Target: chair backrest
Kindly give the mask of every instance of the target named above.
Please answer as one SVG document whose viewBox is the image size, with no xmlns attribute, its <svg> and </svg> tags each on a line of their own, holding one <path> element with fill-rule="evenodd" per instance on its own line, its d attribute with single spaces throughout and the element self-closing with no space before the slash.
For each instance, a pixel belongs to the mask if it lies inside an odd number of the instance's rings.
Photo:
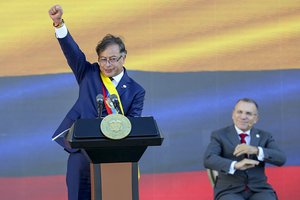
<svg viewBox="0 0 300 200">
<path fill-rule="evenodd" d="M 210 169 L 207 169 L 208 176 L 211 184 L 213 188 L 215 185 L 218 174 L 218 171 Z"/>
</svg>

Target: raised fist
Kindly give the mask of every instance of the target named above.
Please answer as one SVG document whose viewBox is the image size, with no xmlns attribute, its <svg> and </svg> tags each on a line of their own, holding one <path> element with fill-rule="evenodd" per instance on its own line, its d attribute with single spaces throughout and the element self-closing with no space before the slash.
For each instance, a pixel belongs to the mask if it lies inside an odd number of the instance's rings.
<svg viewBox="0 0 300 200">
<path fill-rule="evenodd" d="M 54 25 L 56 25 L 62 22 L 63 9 L 62 8 L 60 5 L 55 5 L 51 7 L 48 12 L 50 17 L 53 21 Z"/>
</svg>

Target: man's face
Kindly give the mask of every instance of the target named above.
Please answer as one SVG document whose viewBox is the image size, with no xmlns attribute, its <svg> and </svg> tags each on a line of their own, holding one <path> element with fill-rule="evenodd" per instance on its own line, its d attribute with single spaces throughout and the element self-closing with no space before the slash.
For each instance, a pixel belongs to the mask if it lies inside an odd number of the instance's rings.
<svg viewBox="0 0 300 200">
<path fill-rule="evenodd" d="M 100 68 L 100 69 L 107 77 L 111 77 L 115 76 L 119 74 L 123 71 L 123 65 L 125 61 L 125 57 L 126 55 L 121 54 L 120 51 L 119 46 L 116 44 L 114 44 L 109 46 L 99 55 L 99 59 L 98 61 Z"/>
<path fill-rule="evenodd" d="M 255 105 L 255 104 L 248 102 L 241 101 L 237 103 L 233 111 L 232 116 L 233 121 L 236 127 L 237 127 L 243 131 L 246 131 L 252 128 L 254 124 L 258 121 L 258 116 L 257 109 Z"/>
</svg>

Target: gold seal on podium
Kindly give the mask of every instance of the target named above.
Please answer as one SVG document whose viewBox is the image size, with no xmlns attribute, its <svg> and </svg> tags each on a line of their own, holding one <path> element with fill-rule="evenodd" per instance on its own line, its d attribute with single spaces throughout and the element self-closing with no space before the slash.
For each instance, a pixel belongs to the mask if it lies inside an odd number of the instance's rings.
<svg viewBox="0 0 300 200">
<path fill-rule="evenodd" d="M 119 114 L 111 114 L 105 117 L 104 117 L 100 125 L 101 130 L 103 134 L 104 135 L 108 138 L 115 140 L 123 139 L 124 138 L 129 135 L 129 134 L 131 130 L 131 123 L 128 118 L 123 115 Z"/>
</svg>

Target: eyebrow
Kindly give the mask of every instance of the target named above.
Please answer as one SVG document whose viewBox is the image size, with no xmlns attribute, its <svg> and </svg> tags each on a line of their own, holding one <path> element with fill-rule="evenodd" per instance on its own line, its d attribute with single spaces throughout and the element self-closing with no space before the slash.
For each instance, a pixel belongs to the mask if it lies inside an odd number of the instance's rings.
<svg viewBox="0 0 300 200">
<path fill-rule="evenodd" d="M 114 55 L 109 57 L 101 56 L 99 57 L 101 58 L 110 58 L 117 57 L 119 56 Z"/>
</svg>

